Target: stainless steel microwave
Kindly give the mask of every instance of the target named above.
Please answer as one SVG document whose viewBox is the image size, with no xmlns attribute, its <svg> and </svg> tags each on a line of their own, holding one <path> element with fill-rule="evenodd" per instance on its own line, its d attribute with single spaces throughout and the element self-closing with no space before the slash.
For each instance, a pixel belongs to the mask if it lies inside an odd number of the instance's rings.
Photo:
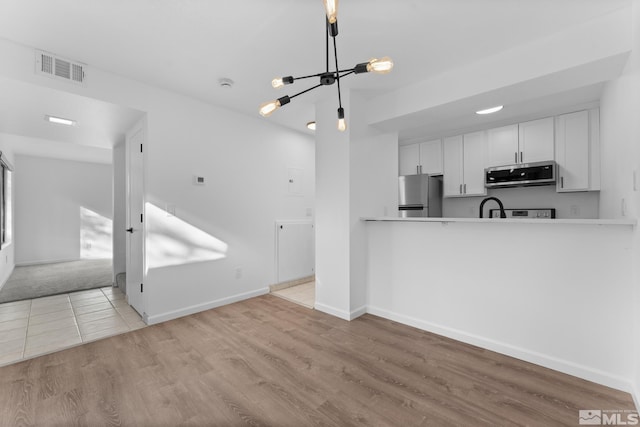
<svg viewBox="0 0 640 427">
<path fill-rule="evenodd" d="M 527 163 L 487 168 L 485 171 L 485 188 L 491 188 L 528 186 L 549 185 L 553 185 L 556 183 L 557 165 L 555 161 L 546 161 L 542 162 Z"/>
</svg>

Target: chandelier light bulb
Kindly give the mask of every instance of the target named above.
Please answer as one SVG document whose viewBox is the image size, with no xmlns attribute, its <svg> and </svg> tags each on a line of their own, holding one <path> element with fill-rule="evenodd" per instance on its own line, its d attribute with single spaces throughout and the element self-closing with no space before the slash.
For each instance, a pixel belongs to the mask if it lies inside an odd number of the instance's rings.
<svg viewBox="0 0 640 427">
<path fill-rule="evenodd" d="M 272 80 L 272 85 L 275 89 L 279 89 L 285 85 L 291 84 L 294 82 L 294 78 L 291 76 L 287 76 L 285 77 L 277 77 Z"/>
<path fill-rule="evenodd" d="M 367 71 L 372 72 L 378 74 L 385 74 L 389 73 L 392 69 L 394 64 L 392 60 L 388 57 L 384 57 L 380 59 L 375 58 L 370 60 L 367 66 Z"/>
<path fill-rule="evenodd" d="M 338 120 L 337 127 L 339 131 L 343 132 L 345 131 L 347 127 L 346 122 L 344 116 L 344 110 L 342 107 L 338 109 Z"/>
<path fill-rule="evenodd" d="M 275 101 L 269 101 L 264 103 L 260 106 L 259 113 L 264 117 L 268 117 L 277 109 L 281 106 L 279 101 L 277 100 L 273 100 Z"/>
<path fill-rule="evenodd" d="M 336 23 L 337 21 L 338 4 L 339 0 L 323 0 L 323 1 L 326 11 L 327 18 L 329 23 L 332 24 Z"/>
</svg>

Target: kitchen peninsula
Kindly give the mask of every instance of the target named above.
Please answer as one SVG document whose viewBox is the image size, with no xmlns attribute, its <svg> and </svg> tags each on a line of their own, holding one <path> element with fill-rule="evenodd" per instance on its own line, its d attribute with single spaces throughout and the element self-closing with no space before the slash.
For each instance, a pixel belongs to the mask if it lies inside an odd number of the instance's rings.
<svg viewBox="0 0 640 427">
<path fill-rule="evenodd" d="M 623 390 L 629 390 L 628 369 L 633 364 L 632 352 L 623 350 L 632 332 L 633 317 L 632 246 L 636 220 L 577 219 L 399 218 L 383 217 L 360 218 L 365 222 L 368 242 L 367 263 L 367 311 L 373 314 Z"/>
</svg>

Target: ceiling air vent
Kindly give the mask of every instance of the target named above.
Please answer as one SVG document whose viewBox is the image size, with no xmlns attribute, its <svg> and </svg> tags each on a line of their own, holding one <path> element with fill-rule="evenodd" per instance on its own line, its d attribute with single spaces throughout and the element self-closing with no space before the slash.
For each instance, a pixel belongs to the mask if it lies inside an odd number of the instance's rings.
<svg viewBox="0 0 640 427">
<path fill-rule="evenodd" d="M 85 72 L 86 65 L 81 63 L 68 60 L 47 52 L 36 50 L 36 73 L 43 75 L 77 84 L 84 85 L 86 77 Z"/>
</svg>

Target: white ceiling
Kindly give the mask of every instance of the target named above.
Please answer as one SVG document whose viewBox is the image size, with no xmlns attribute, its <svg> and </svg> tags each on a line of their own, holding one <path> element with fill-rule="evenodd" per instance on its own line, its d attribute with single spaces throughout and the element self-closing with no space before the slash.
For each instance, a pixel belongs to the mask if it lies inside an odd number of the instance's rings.
<svg viewBox="0 0 640 427">
<path fill-rule="evenodd" d="M 261 102 L 305 89 L 316 83 L 303 81 L 276 92 L 269 84 L 274 76 L 314 74 L 324 69 L 324 11 L 321 0 L 248 0 L 244 1 L 198 0 L 0 0 L 0 37 L 57 54 L 105 70 L 255 116 Z M 377 94 L 398 88 L 542 37 L 629 5 L 631 0 L 428 0 L 342 0 L 340 4 L 338 50 L 341 68 L 347 68 L 372 57 L 391 56 L 396 66 L 390 75 L 357 75 L 344 80 L 345 86 Z M 267 119 L 304 132 L 304 124 L 314 118 L 314 101 L 321 96 L 335 96 L 336 87 L 329 87 L 302 95 Z M 43 111 L 25 108 L 20 114 L 33 114 L 36 118 L 14 117 L 12 125 L 3 120 L 0 125 L 39 129 L 38 138 L 61 138 L 58 131 L 33 125 L 41 119 Z M 113 116 L 112 122 L 101 126 L 103 130 L 126 124 L 129 111 L 116 112 L 103 105 Z M 51 98 L 45 105 L 60 105 L 60 93 L 32 94 L 41 100 Z M 0 87 L 1 91 L 10 90 L 11 101 L 22 98 L 21 91 L 29 93 L 30 89 Z M 236 85 L 230 89 L 219 88 L 217 80 L 224 77 L 233 79 Z M 75 103 L 79 106 L 88 100 L 67 98 L 62 104 L 69 108 Z M 598 88 L 590 87 L 587 92 L 591 98 L 599 96 Z M 0 107 L 0 115 L 7 112 L 7 105 Z M 583 101 L 584 93 L 575 98 Z"/>
<path fill-rule="evenodd" d="M 86 146 L 111 149 L 116 144 L 124 141 L 124 132 L 132 127 L 141 116 L 142 112 L 65 92 L 0 77 L 0 132 Z M 73 127 L 51 123 L 45 120 L 46 115 L 72 119 L 77 123 Z"/>
</svg>

